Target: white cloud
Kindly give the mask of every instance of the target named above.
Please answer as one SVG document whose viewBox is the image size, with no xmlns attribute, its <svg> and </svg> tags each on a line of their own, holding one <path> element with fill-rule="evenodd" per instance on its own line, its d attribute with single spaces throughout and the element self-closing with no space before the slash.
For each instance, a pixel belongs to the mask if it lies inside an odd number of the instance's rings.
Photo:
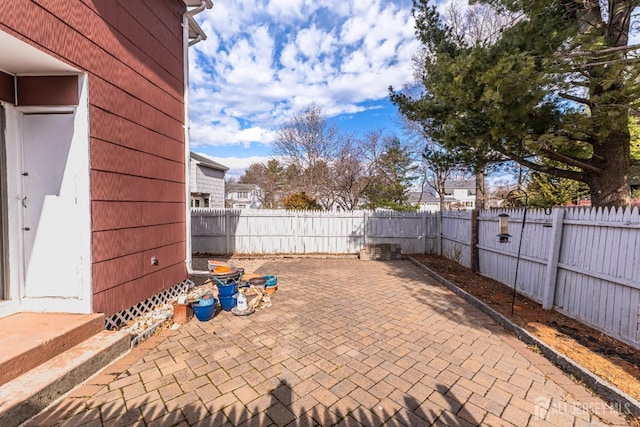
<svg viewBox="0 0 640 427">
<path fill-rule="evenodd" d="M 210 145 L 215 147 L 236 146 L 240 145 L 246 147 L 252 142 L 256 141 L 267 145 L 275 139 L 275 130 L 262 128 L 258 126 L 254 126 L 242 129 L 239 122 L 232 118 L 228 118 L 212 124 L 194 122 L 191 123 L 190 131 L 191 145 L 195 147 L 206 145 Z"/>
<path fill-rule="evenodd" d="M 410 11 L 412 2 L 405 0 L 218 0 L 213 9 L 197 16 L 209 38 L 191 49 L 191 133 L 193 146 L 247 146 L 251 143 L 270 144 L 278 127 L 296 111 L 312 102 L 318 103 L 331 115 L 357 112 L 371 107 L 371 102 L 386 99 L 389 85 L 399 87 L 412 79 L 411 56 L 418 48 Z"/>
</svg>

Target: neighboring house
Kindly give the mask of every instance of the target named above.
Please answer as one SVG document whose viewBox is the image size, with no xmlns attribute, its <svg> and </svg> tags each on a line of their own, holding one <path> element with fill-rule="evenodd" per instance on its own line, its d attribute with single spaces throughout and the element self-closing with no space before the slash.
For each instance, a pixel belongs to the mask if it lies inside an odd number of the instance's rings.
<svg viewBox="0 0 640 427">
<path fill-rule="evenodd" d="M 260 209 L 262 206 L 259 200 L 260 198 L 260 188 L 252 184 L 237 184 L 233 189 L 229 189 L 226 196 L 226 207 L 234 209 Z"/>
<path fill-rule="evenodd" d="M 475 209 L 475 201 L 476 195 L 475 181 L 471 180 L 467 181 L 447 181 L 445 184 L 445 196 L 444 201 L 446 210 Z M 409 193 L 409 202 L 413 205 L 419 205 L 419 210 L 424 211 L 435 212 L 440 210 L 440 199 L 433 189 L 426 187 L 423 193 L 417 192 L 413 192 Z"/>
<path fill-rule="evenodd" d="M 203 156 L 198 155 L 194 153 L 190 153 L 190 176 L 191 198 L 191 207 L 218 208 L 225 208 L 225 186 L 224 184 L 225 174 L 228 168 Z"/>
<path fill-rule="evenodd" d="M 458 180 L 456 181 L 447 181 L 445 184 L 445 201 L 448 195 L 452 200 L 451 204 L 448 205 L 448 209 L 475 209 L 476 195 L 476 185 L 475 180 Z"/>
<path fill-rule="evenodd" d="M 413 206 L 417 205 L 419 206 L 418 210 L 423 211 L 432 212 L 436 212 L 440 210 L 440 200 L 438 196 L 433 194 L 433 190 L 427 190 L 426 188 L 424 192 L 409 192 L 408 199 L 409 203 Z"/>
<path fill-rule="evenodd" d="M 17 0 L 0 2 L 0 206 L 0 317 L 22 311 L 45 311 L 79 313 L 104 313 L 110 316 L 187 279 L 191 261 L 187 162 L 189 153 L 187 113 L 185 95 L 188 90 L 188 46 L 206 37 L 192 16 L 213 5 L 210 0 L 117 1 L 105 0 L 73 0 L 45 1 Z"/>
</svg>

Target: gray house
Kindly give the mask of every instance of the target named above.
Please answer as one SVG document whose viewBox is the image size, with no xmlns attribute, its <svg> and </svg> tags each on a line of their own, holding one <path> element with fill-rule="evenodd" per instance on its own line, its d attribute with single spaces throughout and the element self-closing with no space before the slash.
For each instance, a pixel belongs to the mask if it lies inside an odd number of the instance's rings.
<svg viewBox="0 0 640 427">
<path fill-rule="evenodd" d="M 224 208 L 224 195 L 225 191 L 224 184 L 225 174 L 228 168 L 203 156 L 190 152 L 190 179 L 191 207 Z"/>
</svg>

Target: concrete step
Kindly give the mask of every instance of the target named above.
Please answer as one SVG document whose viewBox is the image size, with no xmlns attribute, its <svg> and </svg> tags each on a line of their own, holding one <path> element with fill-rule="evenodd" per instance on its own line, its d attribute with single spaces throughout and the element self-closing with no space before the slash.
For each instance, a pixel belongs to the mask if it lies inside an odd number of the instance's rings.
<svg viewBox="0 0 640 427">
<path fill-rule="evenodd" d="M 104 315 L 100 314 L 85 315 L 81 314 L 45 313 L 21 312 L 0 319 L 0 381 L 0 385 L 6 383 L 100 332 L 104 330 Z"/>
<path fill-rule="evenodd" d="M 104 331 L 100 332 L 16 378 L 0 386 L 0 426 L 6 427 L 19 425 L 40 412 L 51 403 L 126 352 L 130 349 L 131 337 L 127 332 Z"/>
</svg>

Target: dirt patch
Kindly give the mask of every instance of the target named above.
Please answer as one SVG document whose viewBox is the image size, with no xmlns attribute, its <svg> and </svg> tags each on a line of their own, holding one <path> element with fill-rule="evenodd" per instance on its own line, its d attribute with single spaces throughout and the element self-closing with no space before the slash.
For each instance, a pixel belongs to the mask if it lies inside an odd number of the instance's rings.
<svg viewBox="0 0 640 427">
<path fill-rule="evenodd" d="M 414 255 L 415 259 L 482 301 L 518 325 L 522 327 L 559 352 L 571 358 L 590 371 L 640 401 L 640 351 L 579 322 L 552 310 L 543 310 L 541 305 L 521 295 L 517 295 L 513 316 L 511 312 L 513 289 L 499 282 L 482 276 L 458 264 L 445 258 L 431 255 Z"/>
</svg>

